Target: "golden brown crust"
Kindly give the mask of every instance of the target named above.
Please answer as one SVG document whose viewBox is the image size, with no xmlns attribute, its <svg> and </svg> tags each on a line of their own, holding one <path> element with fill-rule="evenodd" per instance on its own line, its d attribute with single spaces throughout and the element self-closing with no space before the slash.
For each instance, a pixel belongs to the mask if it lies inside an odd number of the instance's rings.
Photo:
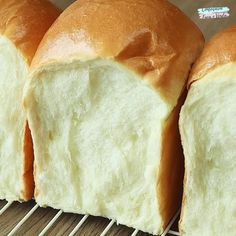
<svg viewBox="0 0 236 236">
<path fill-rule="evenodd" d="M 218 66 L 234 61 L 236 61 L 236 26 L 233 26 L 219 33 L 210 40 L 210 41 L 205 47 L 201 55 L 196 62 L 191 72 L 188 83 L 188 88 L 195 81 L 196 81 L 202 78 L 208 73 L 214 69 Z"/>
<path fill-rule="evenodd" d="M 161 163 L 158 177 L 157 188 L 157 196 L 159 200 L 159 205 L 164 224 L 163 227 L 165 229 L 170 220 L 176 213 L 180 209 L 181 205 L 183 184 L 184 168 L 184 159 L 178 126 L 179 115 L 181 107 L 185 100 L 187 92 L 185 90 L 184 92 L 178 101 L 178 104 L 172 112 L 165 124 L 163 135 L 162 146 L 162 155 L 160 163 Z"/>
<path fill-rule="evenodd" d="M 45 33 L 60 13 L 59 10 L 46 0 L 0 0 L 0 34 L 8 38 L 12 42 L 25 58 L 25 59 L 29 66 L 41 40 Z M 33 195 L 34 188 L 33 173 L 33 146 L 30 131 L 26 120 L 25 130 L 23 140 L 23 158 L 22 156 L 24 168 L 23 177 L 24 188 L 21 193 L 22 197 L 21 201 L 22 200 L 27 200 L 32 199 Z"/>
<path fill-rule="evenodd" d="M 180 94 L 184 86 L 190 67 L 202 49 L 204 41 L 203 37 L 198 28 L 177 8 L 165 0 L 126 0 L 122 1 L 118 0 L 82 0 L 77 1 L 64 11 L 47 33 L 41 43 L 33 61 L 32 72 L 41 66 L 57 62 L 69 62 L 73 60 L 83 60 L 99 58 L 106 58 L 113 59 L 127 66 L 141 75 L 140 77 L 148 83 L 152 84 L 154 88 L 160 92 L 165 100 L 175 105 Z"/>
<path fill-rule="evenodd" d="M 45 33 L 54 21 L 59 15 L 59 10 L 48 1 L 46 0 L 0 0 L 0 35 L 6 36 L 9 39 L 14 43 L 17 49 L 19 49 L 24 56 L 27 62 L 30 64 L 33 57 L 41 40 Z"/>
<path fill-rule="evenodd" d="M 28 124 L 27 120 L 25 126 L 25 128 L 23 150 L 24 162 L 23 173 L 24 191 L 22 192 L 23 198 L 24 200 L 28 200 L 32 199 L 34 191 L 34 187 L 33 168 L 33 163 L 34 157 L 33 148 L 33 144 L 30 130 Z"/>
</svg>

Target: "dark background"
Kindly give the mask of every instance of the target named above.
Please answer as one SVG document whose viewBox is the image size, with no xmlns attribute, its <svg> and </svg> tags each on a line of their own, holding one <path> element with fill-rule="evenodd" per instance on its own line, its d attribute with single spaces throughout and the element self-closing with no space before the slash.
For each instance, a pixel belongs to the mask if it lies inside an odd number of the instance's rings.
<svg viewBox="0 0 236 236">
<path fill-rule="evenodd" d="M 236 1 L 234 0 L 168 0 L 177 6 L 184 12 L 196 23 L 203 33 L 205 37 L 206 41 L 207 41 L 214 35 L 218 32 L 226 28 L 235 24 L 236 24 Z M 230 15 L 228 18 L 212 19 L 199 19 L 197 9 L 201 8 L 205 8 L 207 7 L 226 7 L 230 8 L 230 12 L 229 10 Z"/>
</svg>

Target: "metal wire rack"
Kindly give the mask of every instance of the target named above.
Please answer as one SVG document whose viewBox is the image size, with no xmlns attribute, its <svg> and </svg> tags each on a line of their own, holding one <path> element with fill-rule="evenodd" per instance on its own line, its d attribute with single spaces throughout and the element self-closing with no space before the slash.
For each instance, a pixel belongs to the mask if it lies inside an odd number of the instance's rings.
<svg viewBox="0 0 236 236">
<path fill-rule="evenodd" d="M 70 236 L 79 235 L 97 235 L 101 236 L 120 235 L 139 236 L 148 235 L 141 232 L 136 229 L 132 229 L 121 225 L 116 225 L 115 220 L 109 220 L 104 218 L 85 215 L 81 215 L 65 213 L 61 210 L 56 210 L 49 208 L 41 208 L 33 201 L 27 203 L 23 203 L 0 201 L 0 236 L 31 235 L 45 236 L 48 235 L 66 235 Z M 179 212 L 177 212 L 161 236 L 180 235 L 174 227 L 179 216 Z M 89 231 L 85 230 L 90 227 Z M 63 230 L 58 230 L 63 227 Z"/>
</svg>

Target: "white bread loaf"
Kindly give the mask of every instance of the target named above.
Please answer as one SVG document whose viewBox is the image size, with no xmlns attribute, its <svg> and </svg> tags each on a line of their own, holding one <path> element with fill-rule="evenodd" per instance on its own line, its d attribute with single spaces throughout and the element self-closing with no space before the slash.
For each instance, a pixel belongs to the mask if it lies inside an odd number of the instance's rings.
<svg viewBox="0 0 236 236">
<path fill-rule="evenodd" d="M 7 199 L 8 201 L 19 200 L 27 200 L 32 198 L 34 189 L 33 176 L 33 150 L 31 137 L 22 103 L 23 88 L 29 71 L 29 66 L 39 43 L 46 31 L 58 15 L 58 10 L 49 2 L 42 0 L 20 0 L 0 0 L 0 199 Z"/>
<path fill-rule="evenodd" d="M 183 202 L 180 226 L 181 236 L 220 236 L 224 235 L 231 236 L 236 236 L 236 190 L 235 186 L 236 180 L 236 124 L 235 120 L 236 114 L 236 104 L 234 99 L 236 92 L 236 27 L 232 27 L 216 35 L 206 46 L 202 54 L 194 67 L 189 80 L 189 90 L 186 101 L 182 109 L 179 123 L 182 141 L 185 157 L 185 181 Z"/>
<path fill-rule="evenodd" d="M 133 0 L 125 1 L 99 0 L 95 1 L 81 0 L 76 2 L 64 11 L 44 37 L 35 56 L 31 70 L 31 78 L 25 92 L 25 104 L 34 143 L 35 163 L 35 170 L 34 174 L 36 186 L 35 199 L 40 206 L 50 206 L 64 211 L 102 216 L 114 219 L 119 223 L 134 227 L 143 231 L 157 234 L 161 233 L 180 206 L 182 191 L 183 161 L 177 122 L 181 101 L 177 103 L 185 84 L 191 66 L 203 47 L 203 37 L 197 27 L 179 10 L 167 1 L 159 0 Z"/>
</svg>

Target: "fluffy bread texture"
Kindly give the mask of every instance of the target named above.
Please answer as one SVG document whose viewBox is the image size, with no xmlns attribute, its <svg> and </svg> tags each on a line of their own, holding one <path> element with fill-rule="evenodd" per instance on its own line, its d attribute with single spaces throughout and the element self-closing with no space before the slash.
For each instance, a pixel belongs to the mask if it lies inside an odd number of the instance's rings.
<svg viewBox="0 0 236 236">
<path fill-rule="evenodd" d="M 0 199 L 5 199 L 9 201 L 19 200 L 20 201 L 32 199 L 34 189 L 33 172 L 33 149 L 31 136 L 26 117 L 22 104 L 23 89 L 29 72 L 29 66 L 39 43 L 46 31 L 58 15 L 58 10 L 49 2 L 42 0 L 35 0 L 31 1 L 27 0 L 0 0 L 0 92 L 0 108 L 1 106 L 0 118 Z"/>
<path fill-rule="evenodd" d="M 182 191 L 183 162 L 177 121 L 181 102 L 179 98 L 183 89 L 191 66 L 203 47 L 203 37 L 195 25 L 178 9 L 166 1 L 160 0 L 119 1 L 103 0 L 92 1 L 82 0 L 76 2 L 64 11 L 47 33 L 41 43 L 32 64 L 31 77 L 26 89 L 24 101 L 34 144 L 35 162 L 35 199 L 40 206 L 49 206 L 71 212 L 96 215 L 115 219 L 119 223 L 134 227 L 149 233 L 160 234 L 180 206 Z"/>
<path fill-rule="evenodd" d="M 206 46 L 202 54 L 193 69 L 189 82 L 189 91 L 184 105 L 181 112 L 179 125 L 185 158 L 185 180 L 182 210 L 180 225 L 181 235 L 186 236 L 218 236 L 225 235 L 234 236 L 236 227 L 236 191 L 235 187 L 236 177 L 235 173 L 236 163 L 235 159 L 236 135 L 236 125 L 234 118 L 236 115 L 235 95 L 236 81 L 236 48 L 235 44 L 236 38 L 236 27 L 232 27 L 216 35 Z"/>
</svg>

